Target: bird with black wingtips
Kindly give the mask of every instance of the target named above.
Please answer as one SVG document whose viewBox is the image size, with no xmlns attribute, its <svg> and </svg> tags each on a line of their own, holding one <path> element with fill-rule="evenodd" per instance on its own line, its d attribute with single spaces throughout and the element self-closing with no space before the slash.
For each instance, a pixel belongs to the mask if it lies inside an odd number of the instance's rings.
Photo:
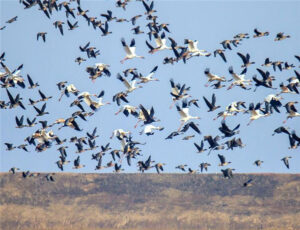
<svg viewBox="0 0 300 230">
<path fill-rule="evenodd" d="M 198 170 L 194 170 L 190 168 L 188 168 L 188 174 L 195 174 L 199 171 Z"/>
<path fill-rule="evenodd" d="M 291 156 L 287 156 L 281 159 L 282 160 L 284 164 L 287 168 L 287 169 L 291 168 L 289 166 L 289 159 L 293 158 Z"/>
<path fill-rule="evenodd" d="M 166 164 L 164 163 L 156 163 L 155 166 L 157 172 L 159 175 L 161 171 L 164 171 L 163 166 Z"/>
<path fill-rule="evenodd" d="M 129 20 L 133 23 L 131 24 L 134 25 L 136 24 L 136 20 L 141 17 L 143 16 L 141 15 L 137 15 L 133 17 Z"/>
<path fill-rule="evenodd" d="M 208 79 L 208 81 L 206 85 L 204 86 L 208 87 L 210 82 L 216 81 L 221 82 L 221 81 L 224 82 L 226 81 L 225 77 L 221 76 L 221 77 L 215 74 L 210 73 L 210 69 L 208 68 L 207 67 L 204 71 L 204 73 Z"/>
<path fill-rule="evenodd" d="M 129 115 L 130 114 L 134 116 L 134 117 L 138 117 L 138 115 L 139 115 L 137 111 L 138 109 L 138 107 L 133 106 L 126 104 L 127 105 L 123 105 L 119 110 L 120 111 L 118 111 L 114 114 L 117 115 L 121 112 L 123 112 L 123 113 L 127 118 Z"/>
<path fill-rule="evenodd" d="M 230 71 L 228 72 L 232 75 L 233 79 L 233 83 L 226 89 L 229 90 L 235 86 L 239 86 L 244 89 L 247 90 L 251 89 L 246 87 L 250 85 L 251 85 L 252 80 L 250 79 L 245 79 L 245 73 L 247 72 L 247 68 L 246 68 L 239 74 L 235 73 L 232 66 L 230 66 L 228 70 Z"/>
<path fill-rule="evenodd" d="M 46 36 L 47 32 L 38 32 L 37 35 L 37 40 L 39 40 L 39 37 L 42 37 L 43 41 L 46 42 Z"/>
<path fill-rule="evenodd" d="M 296 103 L 297 105 L 298 101 L 291 101 L 293 102 L 288 102 L 283 106 L 285 107 L 288 114 L 287 118 L 284 122 L 283 120 L 283 123 L 286 123 L 288 119 L 291 119 L 295 117 L 300 117 L 300 112 L 299 114 L 295 106 Z"/>
<path fill-rule="evenodd" d="M 131 82 L 128 82 L 126 78 L 122 77 L 119 73 L 117 75 L 117 79 L 121 81 L 125 86 L 127 88 L 126 93 L 130 93 L 139 88 L 143 88 L 143 86 L 136 86 L 136 80 L 132 80 Z"/>
<path fill-rule="evenodd" d="M 145 126 L 143 131 L 140 132 L 140 135 L 144 133 L 145 134 L 148 136 L 153 135 L 154 135 L 154 132 L 152 131 L 157 130 L 161 131 L 165 128 L 164 127 L 156 126 L 149 124 Z"/>
<path fill-rule="evenodd" d="M 297 145 L 296 141 L 297 140 L 293 138 L 298 136 L 294 135 L 289 135 L 289 145 L 290 143 L 289 149 L 296 149 L 298 147 L 299 143 L 299 141 Z"/>
<path fill-rule="evenodd" d="M 44 103 L 41 109 L 40 109 L 35 106 L 33 106 L 36 111 L 38 114 L 35 116 L 42 116 L 48 114 L 49 114 L 49 112 L 45 112 L 46 107 L 46 103 Z"/>
<path fill-rule="evenodd" d="M 247 124 L 248 126 L 255 120 L 260 119 L 258 118 L 269 116 L 270 114 L 268 107 L 268 104 L 266 104 L 266 106 L 265 110 L 262 110 L 261 107 L 261 103 L 257 103 L 255 107 L 254 108 L 254 103 L 250 103 L 249 108 L 249 110 L 251 114 L 249 123 Z M 264 113 L 261 113 L 262 112 Z"/>
<path fill-rule="evenodd" d="M 180 121 L 181 123 L 179 128 L 178 129 L 179 132 L 180 130 L 185 123 L 192 119 L 202 119 L 198 116 L 192 116 L 189 114 L 189 110 L 187 101 L 185 98 L 182 102 L 182 106 L 180 107 L 177 103 L 176 107 L 178 112 L 180 116 Z"/>
<path fill-rule="evenodd" d="M 121 42 L 124 49 L 126 53 L 126 54 L 125 58 L 120 61 L 122 64 L 127 60 L 135 58 L 139 58 L 143 59 L 145 58 L 144 56 L 140 56 L 136 54 L 135 39 L 132 39 L 130 44 L 129 47 L 126 43 L 124 38 L 121 38 Z"/>
<path fill-rule="evenodd" d="M 145 32 L 140 30 L 140 26 L 137 26 L 131 29 L 133 32 L 134 30 L 133 34 L 138 35 L 138 34 L 142 34 Z"/>
<path fill-rule="evenodd" d="M 225 40 L 220 43 L 223 47 L 225 49 L 227 49 L 232 50 L 231 45 L 230 47 L 231 41 L 232 40 Z"/>
<path fill-rule="evenodd" d="M 199 50 L 197 46 L 198 46 L 198 41 L 196 40 L 185 39 L 183 43 L 188 45 L 188 52 L 190 52 L 192 57 L 195 56 L 204 56 L 208 57 L 212 54 L 210 53 L 205 50 Z"/>
</svg>

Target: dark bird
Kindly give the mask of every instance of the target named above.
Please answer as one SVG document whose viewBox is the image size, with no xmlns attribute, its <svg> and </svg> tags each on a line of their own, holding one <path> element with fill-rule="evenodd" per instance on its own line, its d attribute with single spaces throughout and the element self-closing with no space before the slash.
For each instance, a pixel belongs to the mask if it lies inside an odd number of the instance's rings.
<svg viewBox="0 0 300 230">
<path fill-rule="evenodd" d="M 41 109 L 36 108 L 38 107 L 33 106 L 36 111 L 38 114 L 35 116 L 42 116 L 46 114 L 49 114 L 49 112 L 45 112 L 46 107 L 46 103 L 45 102 Z"/>
<path fill-rule="evenodd" d="M 211 164 L 207 163 L 202 163 L 199 165 L 201 172 L 203 172 L 204 168 L 206 172 L 208 170 L 208 166 L 211 166 Z"/>
<path fill-rule="evenodd" d="M 40 90 L 38 90 L 39 93 L 41 97 L 42 98 L 38 101 L 46 101 L 52 98 L 52 96 L 46 97 L 44 93 Z"/>
<path fill-rule="evenodd" d="M 63 26 L 64 22 L 58 21 L 56 21 L 52 24 L 56 27 L 54 28 L 59 28 L 59 30 L 62 36 L 63 34 L 64 36 L 63 32 Z"/>
<path fill-rule="evenodd" d="M 231 163 L 233 162 L 228 161 L 230 162 L 226 162 L 226 160 L 224 156 L 220 154 L 218 154 L 218 156 L 220 160 L 220 164 L 217 166 L 225 166 Z"/>
<path fill-rule="evenodd" d="M 68 20 L 67 19 L 67 23 L 69 27 L 69 30 L 75 30 L 73 29 L 80 27 L 78 25 L 78 21 L 77 21 L 73 24 Z"/>
<path fill-rule="evenodd" d="M 136 20 L 141 17 L 143 16 L 141 15 L 137 15 L 133 17 L 129 20 L 133 23 L 131 24 L 134 25 L 136 24 Z"/>
<path fill-rule="evenodd" d="M 282 32 L 279 33 L 278 32 L 274 40 L 275 41 L 279 41 L 283 40 L 287 38 L 290 38 L 290 35 L 284 35 L 284 33 Z"/>
<path fill-rule="evenodd" d="M 281 159 L 286 167 L 289 169 L 289 160 L 287 160 L 293 158 L 290 156 L 286 156 L 288 157 L 285 157 Z"/>
<path fill-rule="evenodd" d="M 21 170 L 19 168 L 13 167 L 8 171 L 10 172 L 14 174 L 15 174 L 17 170 Z"/>
<path fill-rule="evenodd" d="M 100 30 L 102 31 L 102 35 L 100 36 L 107 36 L 107 35 L 112 33 L 113 32 L 109 32 L 108 29 L 109 29 L 108 22 L 106 21 L 104 26 L 106 27 L 102 28 L 102 26 L 99 26 Z"/>
<path fill-rule="evenodd" d="M 185 132 L 190 128 L 191 128 L 199 134 L 201 134 L 201 131 L 200 130 L 194 122 L 190 122 L 186 124 L 185 124 L 181 131 L 179 132 Z"/>
<path fill-rule="evenodd" d="M 247 55 L 245 56 L 242 54 L 238 52 L 238 54 L 237 52 L 238 56 L 242 59 L 243 63 L 244 64 L 240 66 L 243 68 L 246 68 L 252 64 L 255 64 L 255 62 L 250 62 L 250 57 L 249 53 L 245 54 Z"/>
<path fill-rule="evenodd" d="M 4 143 L 7 147 L 7 149 L 5 150 L 10 151 L 16 148 L 17 147 L 12 145 L 14 144 L 10 143 Z"/>
<path fill-rule="evenodd" d="M 17 96 L 14 98 L 8 90 L 9 89 L 6 89 L 8 97 L 9 97 L 10 104 L 10 108 L 15 108 L 19 106 L 23 109 L 26 110 L 26 109 L 22 103 L 21 100 L 22 99 L 18 93 Z"/>
<path fill-rule="evenodd" d="M 12 23 L 16 21 L 17 21 L 18 16 L 16 16 L 12 18 L 5 22 L 8 23 Z"/>
<path fill-rule="evenodd" d="M 81 165 L 80 162 L 80 156 L 78 156 L 74 161 L 74 165 L 73 169 L 79 169 L 85 167 L 85 165 Z"/>
<path fill-rule="evenodd" d="M 116 19 L 116 17 L 112 17 L 112 11 L 108 10 L 107 9 L 107 14 L 100 14 L 101 16 L 106 18 L 107 21 L 110 21 Z"/>
<path fill-rule="evenodd" d="M 144 0 L 142 2 L 147 12 L 145 12 L 145 14 L 150 15 L 155 12 L 157 11 L 155 10 L 153 10 L 154 5 L 154 1 L 153 0 L 149 6 Z"/>
<path fill-rule="evenodd" d="M 214 93 L 212 96 L 212 102 L 209 102 L 203 95 L 203 98 L 206 104 L 209 108 L 208 112 L 211 112 L 221 107 L 222 106 L 217 106 L 215 105 L 216 101 L 216 97 Z"/>
<path fill-rule="evenodd" d="M 16 116 L 15 115 L 15 119 L 17 126 L 16 128 L 22 128 L 26 126 L 24 124 L 23 126 L 24 116 L 23 114 L 20 119 Z"/>
<path fill-rule="evenodd" d="M 264 161 L 258 160 L 257 160 L 253 163 L 257 166 L 260 167 L 261 165 Z"/>
<path fill-rule="evenodd" d="M 218 49 L 214 51 L 214 56 L 215 58 L 217 54 L 222 58 L 224 62 L 227 62 L 224 52 L 226 50 Z"/>
<path fill-rule="evenodd" d="M 27 88 L 31 89 L 35 88 L 39 86 L 38 82 L 34 83 L 29 74 L 27 74 L 27 78 L 30 86 Z"/>
<path fill-rule="evenodd" d="M 287 130 L 289 129 L 282 126 L 281 126 L 275 129 L 273 134 L 271 135 L 273 136 L 277 133 L 278 134 L 283 133 L 287 133 L 285 134 L 290 135 L 290 132 Z"/>
<path fill-rule="evenodd" d="M 230 137 L 234 135 L 239 133 L 239 130 L 237 130 L 240 126 L 240 124 L 239 124 L 233 129 L 231 130 L 226 124 L 224 119 L 221 123 L 221 127 L 219 127 L 219 129 L 225 136 L 223 137 Z"/>
<path fill-rule="evenodd" d="M 49 15 L 47 6 L 42 3 L 41 0 L 37 0 L 38 3 L 40 7 L 40 10 L 42 10 L 46 16 L 50 19 L 50 15 Z"/>
<path fill-rule="evenodd" d="M 252 186 L 252 183 L 253 179 L 249 179 L 249 180 L 243 183 L 243 187 L 248 187 Z"/>
<path fill-rule="evenodd" d="M 224 178 L 230 178 L 228 179 L 233 178 L 233 172 L 232 171 L 236 170 L 234 169 L 228 168 L 224 170 L 222 168 L 221 170 L 223 174 Z"/>
<path fill-rule="evenodd" d="M 201 153 L 207 150 L 208 149 L 204 149 L 204 141 L 202 140 L 200 144 L 200 146 L 196 143 L 194 143 L 194 145 L 197 149 L 198 150 L 197 153 Z"/>
<path fill-rule="evenodd" d="M 42 37 L 43 41 L 46 42 L 46 36 L 47 32 L 38 32 L 37 35 L 37 40 L 39 40 L 39 37 Z"/>
<path fill-rule="evenodd" d="M 254 31 L 255 34 L 253 36 L 254 38 L 258 37 L 267 36 L 269 35 L 269 32 L 261 32 L 257 30 L 259 29 L 255 28 Z"/>
<path fill-rule="evenodd" d="M 218 136 L 214 137 L 216 138 L 211 138 L 213 137 L 209 135 L 210 136 L 204 136 L 204 141 L 207 141 L 208 142 L 210 146 L 209 149 L 210 149 L 208 155 L 209 155 L 212 150 L 219 150 L 224 149 L 224 146 L 218 144 L 218 140 L 220 140 L 220 137 Z"/>
</svg>

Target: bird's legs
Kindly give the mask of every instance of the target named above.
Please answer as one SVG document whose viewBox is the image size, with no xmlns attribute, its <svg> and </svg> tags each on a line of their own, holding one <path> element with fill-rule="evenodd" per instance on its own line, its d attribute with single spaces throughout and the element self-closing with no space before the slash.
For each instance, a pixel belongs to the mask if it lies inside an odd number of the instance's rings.
<svg viewBox="0 0 300 230">
<path fill-rule="evenodd" d="M 184 124 L 186 122 L 182 121 L 180 125 L 180 126 L 177 131 L 179 132 Z"/>
<path fill-rule="evenodd" d="M 134 127 L 134 128 L 138 128 L 137 127 L 140 121 L 141 122 L 143 120 L 139 119 Z"/>
</svg>

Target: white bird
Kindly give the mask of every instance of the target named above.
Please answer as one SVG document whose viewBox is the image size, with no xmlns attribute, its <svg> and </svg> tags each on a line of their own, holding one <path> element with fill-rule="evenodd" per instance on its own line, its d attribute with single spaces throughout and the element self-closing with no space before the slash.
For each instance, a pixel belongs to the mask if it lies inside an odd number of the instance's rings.
<svg viewBox="0 0 300 230">
<path fill-rule="evenodd" d="M 140 135 L 142 135 L 142 133 L 146 134 L 147 136 L 152 135 L 155 133 L 152 131 L 157 130 L 159 130 L 160 131 L 164 129 L 164 127 L 155 126 L 150 124 L 148 125 L 146 125 L 143 131 L 140 132 Z"/>
<path fill-rule="evenodd" d="M 259 118 L 268 116 L 271 114 L 268 111 L 267 107 L 266 110 L 264 114 L 260 113 L 261 109 L 260 108 L 260 103 L 258 103 L 254 108 L 254 104 L 252 102 L 249 107 L 250 112 L 251 114 L 249 123 L 246 125 L 250 125 L 252 122 L 253 121 L 259 119 Z"/>
<path fill-rule="evenodd" d="M 183 125 L 188 121 L 192 119 L 199 119 L 201 118 L 197 116 L 193 116 L 189 115 L 189 111 L 188 104 L 186 100 L 183 100 L 182 103 L 182 107 L 181 109 L 179 105 L 176 105 L 177 111 L 179 112 L 181 119 L 180 117 L 181 124 L 178 130 L 179 131 L 180 131 Z"/>
<path fill-rule="evenodd" d="M 233 113 L 244 112 L 245 110 L 246 109 L 241 109 L 238 107 L 243 106 L 245 108 L 246 108 L 244 104 L 245 104 L 245 102 L 239 101 L 237 102 L 235 101 L 231 103 L 224 109 L 228 112 Z"/>
<path fill-rule="evenodd" d="M 137 111 L 138 109 L 139 108 L 134 106 L 128 105 L 123 105 L 119 110 L 119 111 L 114 114 L 117 115 L 121 112 L 123 112 L 126 117 L 128 117 L 129 114 L 131 114 L 136 117 L 138 117 L 138 115 L 139 115 Z"/>
<path fill-rule="evenodd" d="M 286 109 L 288 114 L 287 119 L 282 123 L 286 123 L 289 118 L 298 117 L 300 117 L 300 112 L 299 114 L 296 108 L 295 109 L 295 104 L 299 103 L 296 101 L 294 102 L 289 102 L 284 105 L 284 106 Z"/>
<path fill-rule="evenodd" d="M 115 136 L 120 140 L 121 140 L 127 135 L 131 134 L 130 130 L 129 132 L 128 130 L 127 132 L 122 129 L 117 129 L 115 130 L 114 130 L 111 137 L 109 138 L 111 139 Z"/>
<path fill-rule="evenodd" d="M 205 86 L 208 87 L 208 83 L 213 81 L 220 81 L 218 82 L 224 81 L 222 82 L 226 81 L 225 77 L 221 76 L 221 77 L 217 75 L 210 73 L 210 72 L 209 68 L 206 68 L 204 72 L 205 74 L 208 78 L 208 82 Z"/>
<path fill-rule="evenodd" d="M 247 69 L 245 68 L 240 75 L 239 75 L 233 71 L 233 69 L 231 65 L 229 68 L 229 72 L 232 76 L 234 81 L 231 84 L 227 89 L 228 90 L 232 88 L 233 86 L 237 85 L 243 88 L 243 89 L 247 89 L 246 87 L 247 85 L 251 85 L 252 80 L 250 79 L 246 80 L 245 78 L 245 74 L 243 73 L 245 73 Z"/>
<path fill-rule="evenodd" d="M 150 50 L 149 53 L 153 53 L 152 54 L 158 51 L 167 49 L 170 50 L 173 48 L 167 46 L 166 44 L 165 33 L 163 32 L 160 37 L 159 34 L 155 32 L 154 34 L 153 32 L 153 34 L 155 38 L 156 47 L 155 48 L 147 41 L 146 40 L 146 44 Z"/>
<path fill-rule="evenodd" d="M 137 77 L 142 81 L 137 82 L 137 84 L 146 83 L 152 81 L 159 81 L 159 79 L 157 78 L 152 78 L 153 74 L 154 75 L 158 68 L 158 66 L 155 66 L 151 72 L 146 76 L 143 76 L 141 75 Z"/>
<path fill-rule="evenodd" d="M 140 58 L 144 59 L 144 57 L 142 56 L 136 55 L 135 51 L 136 51 L 135 43 L 135 39 L 132 39 L 129 47 L 128 45 L 127 45 L 123 37 L 121 40 L 121 42 L 126 53 L 126 57 L 122 60 L 121 61 L 122 65 L 126 60 L 136 58 Z"/>
<path fill-rule="evenodd" d="M 98 99 L 99 97 L 98 102 L 94 101 L 92 101 L 92 103 L 90 107 L 94 110 L 96 110 L 105 105 L 110 104 L 112 103 L 108 102 L 105 102 L 104 104 L 103 99 L 104 91 L 101 92 L 103 92 L 102 96 L 101 93 L 98 97 Z"/>
<path fill-rule="evenodd" d="M 219 112 L 217 116 L 218 117 L 216 117 L 212 120 L 215 120 L 219 118 L 219 117 L 223 117 L 223 121 L 224 119 L 225 121 L 226 117 L 231 116 L 233 116 L 237 114 L 232 112 L 226 111 L 221 111 L 223 112 Z"/>
<path fill-rule="evenodd" d="M 211 55 L 211 53 L 210 53 L 205 50 L 199 50 L 197 46 L 198 46 L 198 41 L 196 40 L 185 39 L 184 42 L 186 44 L 188 44 L 188 53 L 189 51 L 192 55 L 193 56 L 207 56 L 207 57 Z"/>
<path fill-rule="evenodd" d="M 61 95 L 59 99 L 59 102 L 64 94 L 68 97 L 69 97 L 69 93 L 73 93 L 76 97 L 78 95 L 79 91 L 75 86 L 76 85 L 72 84 L 69 85 L 63 89 L 61 91 Z"/>
<path fill-rule="evenodd" d="M 91 96 L 93 96 L 97 97 L 97 95 L 95 94 L 89 94 L 91 93 L 84 91 L 86 92 L 83 92 L 78 95 L 78 99 L 81 100 L 79 99 L 83 99 L 86 104 L 90 107 L 91 106 L 93 102 L 91 98 Z"/>
<path fill-rule="evenodd" d="M 123 77 L 118 73 L 117 78 L 118 79 L 122 82 L 123 82 L 123 83 L 127 89 L 126 92 L 127 93 L 129 93 L 139 88 L 142 88 L 142 86 L 135 86 L 136 82 L 136 80 L 131 81 L 130 83 Z"/>
</svg>

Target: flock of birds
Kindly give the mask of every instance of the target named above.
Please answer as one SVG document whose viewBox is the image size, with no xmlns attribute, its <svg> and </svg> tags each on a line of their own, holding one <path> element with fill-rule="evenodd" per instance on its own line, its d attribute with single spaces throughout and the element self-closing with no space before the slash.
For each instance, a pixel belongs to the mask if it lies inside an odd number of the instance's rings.
<svg viewBox="0 0 300 230">
<path fill-rule="evenodd" d="M 78 155 L 72 161 L 74 170 L 86 167 L 81 163 L 80 154 L 87 152 L 92 153 L 91 158 L 95 163 L 95 170 L 113 168 L 116 173 L 123 171 L 122 164 L 126 163 L 130 166 L 134 165 L 132 161 L 136 161 L 137 171 L 144 172 L 154 168 L 159 173 L 163 172 L 165 163 L 154 161 L 149 154 L 144 161 L 140 159 L 142 155 L 142 147 L 146 143 L 135 140 L 131 131 L 126 131 L 120 128 L 113 131 L 111 138 L 116 138 L 120 143 L 120 149 L 113 148 L 109 143 L 102 145 L 97 145 L 96 141 L 99 136 L 95 127 L 92 132 L 84 132 L 82 127 L 78 121 L 88 122 L 88 119 L 108 104 L 114 104 L 120 108 L 115 114 L 123 113 L 125 119 L 130 116 L 136 118 L 135 129 L 141 124 L 143 131 L 139 134 L 148 136 L 153 135 L 158 131 L 164 130 L 163 126 L 156 125 L 160 120 L 156 117 L 154 108 L 147 107 L 141 104 L 137 106 L 130 105 L 128 96 L 151 82 L 161 80 L 154 77 L 159 65 L 155 66 L 150 73 L 146 75 L 139 73 L 137 68 L 131 68 L 117 74 L 116 78 L 125 86 L 124 90 L 115 94 L 112 101 L 104 101 L 105 91 L 99 93 L 81 92 L 76 86 L 65 81 L 58 82 L 57 86 L 60 93 L 58 100 L 60 102 L 64 96 L 73 98 L 70 107 L 78 109 L 70 115 L 51 121 L 44 118 L 48 113 L 47 103 L 57 103 L 53 97 L 42 91 L 38 82 L 28 74 L 25 79 L 21 74 L 23 64 L 15 69 L 9 68 L 5 59 L 5 51 L 0 57 L 0 62 L 2 69 L 0 73 L 1 87 L 5 89 L 8 99 L 0 101 L 0 109 L 10 109 L 21 108 L 35 112 L 32 118 L 25 118 L 21 109 L 19 115 L 15 117 L 16 129 L 39 127 L 20 144 L 5 143 L 7 152 L 18 148 L 28 152 L 31 147 L 37 152 L 41 152 L 55 148 L 54 144 L 58 145 L 59 157 L 55 163 L 62 172 L 71 161 L 67 153 L 68 143 L 76 146 Z M 240 124 L 230 128 L 226 123 L 226 117 L 247 113 L 251 116 L 248 125 L 256 120 L 286 110 L 287 116 L 284 124 L 289 119 L 300 117 L 296 107 L 297 101 L 290 101 L 283 103 L 282 94 L 293 94 L 298 96 L 299 90 L 300 73 L 294 69 L 295 75 L 275 86 L 276 79 L 269 70 L 262 69 L 272 67 L 274 72 L 299 68 L 300 56 L 295 55 L 296 64 L 280 61 L 271 61 L 269 57 L 256 69 L 260 77 L 254 75 L 251 80 L 246 78 L 247 69 L 256 63 L 251 60 L 249 53 L 244 54 L 237 52 L 242 62 L 242 72 L 238 73 L 230 66 L 227 73 L 233 78 L 229 80 L 222 76 L 217 75 L 209 68 L 205 69 L 203 74 L 207 79 L 206 87 L 210 86 L 214 89 L 241 87 L 240 91 L 262 88 L 272 89 L 276 93 L 267 95 L 263 101 L 255 104 L 242 101 L 234 101 L 226 106 L 218 105 L 216 95 L 212 94 L 211 98 L 203 97 L 204 102 L 208 108 L 207 113 L 219 110 L 214 120 L 222 118 L 219 130 L 224 136 L 217 136 L 205 135 L 199 143 L 193 143 L 198 153 L 226 150 L 245 147 L 241 138 L 236 137 L 239 133 Z M 67 26 L 70 31 L 78 28 L 78 21 L 73 23 L 70 21 L 83 16 L 88 26 L 100 31 L 102 36 L 108 36 L 112 33 L 109 27 L 112 22 L 129 22 L 135 27 L 131 29 L 135 35 L 146 35 L 147 39 L 145 43 L 150 55 L 166 50 L 171 54 L 163 59 L 163 65 L 174 64 L 182 61 L 186 63 L 192 58 L 203 57 L 208 58 L 219 57 L 227 64 L 226 51 L 231 50 L 240 45 L 242 40 L 271 36 L 270 32 L 254 29 L 254 35 L 246 33 L 239 33 L 229 40 L 225 40 L 220 43 L 223 47 L 210 52 L 198 48 L 198 40 L 185 39 L 181 45 L 170 36 L 169 23 L 159 23 L 153 1 L 139 1 L 144 12 L 129 19 L 117 18 L 110 9 L 100 15 L 100 19 L 89 15 L 89 10 L 84 10 L 79 0 L 60 1 L 56 0 L 20 0 L 26 9 L 33 8 L 42 11 L 45 17 L 52 19 L 56 12 L 65 11 L 66 15 L 66 22 L 56 20 L 53 24 L 63 36 Z M 165 139 L 172 139 L 191 130 L 195 134 L 183 136 L 183 140 L 190 140 L 201 133 L 199 126 L 196 122 L 201 117 L 191 115 L 189 109 L 192 105 L 199 108 L 200 99 L 194 99 L 190 93 L 191 88 L 185 84 L 176 83 L 174 79 L 170 79 L 170 110 L 175 106 L 180 118 L 180 124 L 177 129 L 167 135 Z M 86 68 L 89 77 L 93 82 L 102 77 L 111 77 L 110 64 L 97 63 Z M 97 58 L 101 51 L 89 43 L 79 46 L 79 51 L 87 57 L 77 57 L 74 61 L 80 65 L 88 59 Z M 135 38 L 130 41 L 120 38 L 120 42 L 124 49 L 125 56 L 121 63 L 134 58 L 146 58 L 139 55 L 135 45 Z M 296 149 L 300 144 L 300 138 L 292 128 L 280 126 L 274 130 L 274 134 L 285 134 L 289 140 L 290 149 Z M 22 90 L 37 90 L 39 98 L 26 98 L 29 102 L 29 106 L 25 106 L 25 98 L 20 97 L 20 93 L 14 95 L 10 92 L 10 88 L 18 88 Z M 231 162 L 226 160 L 224 155 L 218 154 L 221 170 L 225 178 L 232 178 L 234 169 L 229 167 L 225 169 Z M 193 169 L 185 164 L 174 167 L 178 170 L 192 174 L 197 173 L 199 169 Z M 125 9 L 131 4 L 132 0 L 117 0 L 115 6 Z M 68 140 L 64 137 L 62 129 L 68 128 L 74 129 L 74 136 Z M 146 26 L 147 32 L 135 24 L 143 17 L 149 22 Z M 274 41 L 278 42 L 291 37 L 281 32 L 276 34 Z M 37 40 L 47 41 L 47 32 L 37 32 Z M 207 171 L 211 163 L 203 162 L 199 165 L 201 172 Z M 29 171 L 22 171 L 23 178 L 40 175 Z M 288 169 L 290 156 L 281 159 Z M 46 178 L 50 181 L 55 181 L 53 174 L 48 174 Z M 253 164 L 260 167 L 264 161 L 256 160 Z M 16 22 L 17 16 L 5 22 L 8 24 Z M 10 171 L 14 173 L 20 169 L 13 166 Z M 252 178 L 243 185 L 251 185 Z M 104 158 L 108 158 L 108 163 L 103 163 Z M 226 139 L 225 143 L 219 144 L 222 139 Z M 6 26 L 0 27 L 3 31 Z"/>
</svg>

